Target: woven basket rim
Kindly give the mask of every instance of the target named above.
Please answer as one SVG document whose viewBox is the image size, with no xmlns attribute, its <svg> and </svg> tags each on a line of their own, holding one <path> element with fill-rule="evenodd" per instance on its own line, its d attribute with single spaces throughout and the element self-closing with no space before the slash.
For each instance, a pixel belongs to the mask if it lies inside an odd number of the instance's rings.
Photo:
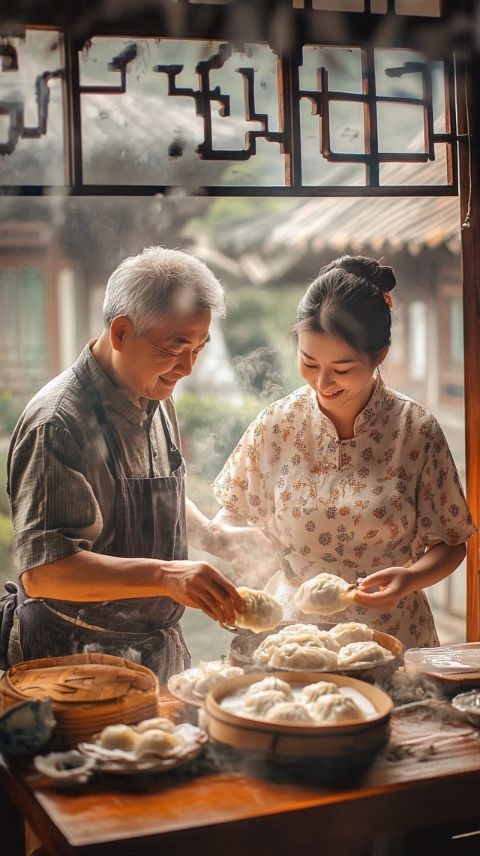
<svg viewBox="0 0 480 856">
<path fill-rule="evenodd" d="M 78 671 L 83 666 L 97 666 L 105 668 L 107 672 L 114 669 L 119 675 L 128 675 L 129 672 L 142 678 L 147 686 L 130 689 L 127 693 L 119 685 L 118 692 L 114 690 L 109 698 L 82 698 L 78 699 L 65 697 L 63 700 L 53 699 L 55 705 L 81 706 L 96 705 L 108 705 L 120 698 L 131 698 L 157 692 L 158 684 L 154 673 L 146 667 L 120 657 L 106 654 L 76 654 L 63 657 L 41 658 L 20 662 L 11 667 L 4 675 L 0 681 L 0 694 L 20 699 L 26 699 L 34 697 L 29 692 L 25 692 L 17 683 L 16 679 L 30 673 L 34 675 L 36 671 L 46 671 L 50 668 L 63 668 L 67 674 L 69 667 Z M 39 697 L 48 697 L 48 689 L 41 690 Z"/>
</svg>

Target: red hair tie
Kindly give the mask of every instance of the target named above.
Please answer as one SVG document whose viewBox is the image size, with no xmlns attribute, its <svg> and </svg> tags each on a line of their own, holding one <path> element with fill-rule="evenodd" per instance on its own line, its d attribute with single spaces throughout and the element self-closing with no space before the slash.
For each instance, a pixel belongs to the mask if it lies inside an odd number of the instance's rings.
<svg viewBox="0 0 480 856">
<path fill-rule="evenodd" d="M 392 308 L 393 304 L 393 301 L 391 296 L 389 292 L 382 292 L 384 301 L 390 307 L 388 308 Z"/>
</svg>

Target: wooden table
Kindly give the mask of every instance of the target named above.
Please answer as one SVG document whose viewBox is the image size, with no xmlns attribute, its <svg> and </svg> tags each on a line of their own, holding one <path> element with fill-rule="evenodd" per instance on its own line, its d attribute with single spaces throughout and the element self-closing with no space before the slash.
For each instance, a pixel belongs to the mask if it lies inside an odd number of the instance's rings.
<svg viewBox="0 0 480 856">
<path fill-rule="evenodd" d="M 104 781 L 81 789 L 75 793 L 36 788 L 27 776 L 0 763 L 0 780 L 13 802 L 30 821 L 48 853 L 54 856 L 89 856 L 104 854 L 111 856 L 187 856 L 316 856 L 321 853 L 336 856 L 372 853 L 372 843 L 393 836 L 444 824 L 480 828 L 480 733 L 472 732 L 471 738 L 421 760 L 414 755 L 395 759 L 383 752 L 358 782 L 344 783 L 342 787 L 328 787 L 287 777 L 272 779 L 269 769 L 251 768 L 243 760 L 240 766 L 224 761 L 225 767 L 208 766 L 195 777 L 187 769 L 159 777 L 146 790 L 114 788 Z"/>
</svg>

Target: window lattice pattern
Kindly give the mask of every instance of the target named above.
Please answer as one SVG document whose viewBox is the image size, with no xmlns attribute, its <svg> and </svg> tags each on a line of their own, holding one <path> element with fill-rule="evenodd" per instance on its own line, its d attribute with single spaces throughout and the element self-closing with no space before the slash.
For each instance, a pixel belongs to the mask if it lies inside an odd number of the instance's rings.
<svg viewBox="0 0 480 856">
<path fill-rule="evenodd" d="M 69 154 L 69 181 L 74 193 L 167 192 L 175 188 L 190 192 L 229 195 L 305 195 L 406 193 L 456 194 L 453 70 L 450 59 L 432 60 L 411 49 L 305 45 L 294 53 L 283 55 L 265 43 L 236 44 L 221 40 L 129 38 L 98 35 L 69 53 L 67 67 L 47 66 L 46 37 L 59 43 L 61 35 L 31 30 L 18 51 L 18 68 L 0 75 L 0 148 L 5 184 L 13 188 L 25 184 L 25 173 L 29 176 L 26 193 L 61 184 L 51 164 L 63 164 L 65 145 Z"/>
</svg>

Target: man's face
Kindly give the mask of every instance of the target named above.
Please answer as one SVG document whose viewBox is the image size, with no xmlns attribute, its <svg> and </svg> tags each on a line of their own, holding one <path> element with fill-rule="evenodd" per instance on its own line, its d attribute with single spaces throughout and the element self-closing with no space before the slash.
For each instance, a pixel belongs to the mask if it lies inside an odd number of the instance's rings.
<svg viewBox="0 0 480 856">
<path fill-rule="evenodd" d="M 209 329 L 211 318 L 211 310 L 203 309 L 192 314 L 174 313 L 169 314 L 157 325 L 144 334 L 136 336 L 130 319 L 123 317 L 116 318 L 112 323 L 110 333 L 113 350 L 113 365 L 116 377 L 120 384 L 125 387 L 131 399 L 139 406 L 143 406 L 146 400 L 164 400 L 171 396 L 177 381 L 190 374 L 197 357 L 209 340 Z"/>
</svg>

